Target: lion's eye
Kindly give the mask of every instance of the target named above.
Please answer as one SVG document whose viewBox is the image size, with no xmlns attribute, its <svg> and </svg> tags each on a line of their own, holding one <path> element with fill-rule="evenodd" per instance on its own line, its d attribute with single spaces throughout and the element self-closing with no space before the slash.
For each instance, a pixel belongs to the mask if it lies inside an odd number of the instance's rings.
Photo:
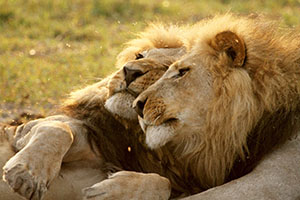
<svg viewBox="0 0 300 200">
<path fill-rule="evenodd" d="M 136 53 L 136 59 L 135 57 L 136 60 L 144 58 L 144 56 L 142 54 L 138 53 L 137 55 Z"/>
<path fill-rule="evenodd" d="M 182 76 L 186 74 L 190 69 L 191 68 L 181 68 L 183 69 L 179 69 L 179 75 Z"/>
<path fill-rule="evenodd" d="M 174 76 L 172 77 L 177 78 L 182 77 L 191 69 L 189 68 L 182 68 L 178 70 L 180 72 Z"/>
</svg>

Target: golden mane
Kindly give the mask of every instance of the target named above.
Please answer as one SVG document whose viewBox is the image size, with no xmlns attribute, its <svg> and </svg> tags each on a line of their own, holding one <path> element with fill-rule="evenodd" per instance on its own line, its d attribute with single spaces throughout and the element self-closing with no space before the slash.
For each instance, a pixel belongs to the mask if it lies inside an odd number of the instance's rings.
<svg viewBox="0 0 300 200">
<path fill-rule="evenodd" d="M 190 28 L 185 35 L 184 44 L 188 52 L 184 57 L 170 67 L 165 76 L 141 94 L 135 101 L 134 105 L 142 115 L 140 122 L 146 131 L 150 146 L 154 148 L 165 145 L 161 148 L 168 148 L 176 159 L 175 165 L 167 166 L 169 170 L 178 174 L 167 174 L 172 184 L 177 183 L 181 189 L 186 191 L 182 183 L 189 185 L 189 192 L 196 193 L 245 175 L 253 169 L 263 156 L 285 141 L 300 129 L 300 35 L 291 30 L 280 28 L 277 22 L 271 21 L 261 16 L 249 17 L 226 14 L 201 21 Z M 159 131 L 159 135 L 154 134 Z M 196 113 L 200 113 L 198 117 Z M 180 181 L 176 178 L 180 177 Z"/>
<path fill-rule="evenodd" d="M 275 22 L 267 20 L 260 16 L 256 18 L 235 16 L 230 14 L 226 14 L 209 19 L 195 25 L 190 33 L 192 35 L 184 43 L 193 54 L 205 55 L 204 65 L 211 66 L 209 70 L 213 78 L 213 87 L 215 96 L 208 113 L 207 120 L 206 135 L 196 136 L 198 142 L 192 141 L 182 141 L 181 153 L 189 160 L 193 160 L 199 179 L 209 180 L 209 183 L 203 183 L 211 186 L 220 185 L 225 181 L 241 176 L 253 169 L 262 156 L 268 152 L 275 146 L 288 138 L 296 131 L 299 114 L 300 86 L 300 35 L 285 29 L 280 29 Z M 233 69 L 223 53 L 216 53 L 215 49 L 211 48 L 212 39 L 219 33 L 224 31 L 231 31 L 240 37 L 246 45 L 246 59 L 244 65 L 238 69 Z M 204 169 L 196 166 L 202 166 L 205 162 Z M 199 152 L 203 152 L 202 156 L 199 156 Z"/>
</svg>

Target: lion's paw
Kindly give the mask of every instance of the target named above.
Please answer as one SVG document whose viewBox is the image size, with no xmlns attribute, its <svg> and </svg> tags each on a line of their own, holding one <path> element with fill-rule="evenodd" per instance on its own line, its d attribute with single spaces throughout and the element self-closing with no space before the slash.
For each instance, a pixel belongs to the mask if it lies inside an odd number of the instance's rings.
<svg viewBox="0 0 300 200">
<path fill-rule="evenodd" d="M 47 185 L 46 181 L 38 178 L 34 176 L 33 175 L 31 170 L 28 170 L 28 167 L 23 164 L 17 164 L 11 168 L 4 168 L 4 173 L 3 178 L 9 185 L 14 191 L 23 196 L 27 199 L 42 199 L 42 198 L 44 194 L 47 190 Z"/>
<path fill-rule="evenodd" d="M 3 168 L 3 178 L 13 190 L 19 194 L 27 199 L 31 199 L 38 200 L 42 199 L 47 190 L 47 187 L 49 184 L 57 174 L 57 166 L 59 170 L 59 168 L 56 164 L 52 163 L 51 164 L 46 162 L 41 161 L 40 163 L 35 162 L 34 157 L 30 157 L 27 153 L 19 152 L 7 162 Z"/>
<path fill-rule="evenodd" d="M 125 200 L 129 199 L 150 200 L 160 200 L 169 199 L 171 191 L 170 183 L 169 180 L 156 174 L 147 174 L 134 172 L 122 171 L 114 174 L 107 179 L 90 187 L 83 190 L 85 200 L 105 200 L 114 199 Z"/>
</svg>

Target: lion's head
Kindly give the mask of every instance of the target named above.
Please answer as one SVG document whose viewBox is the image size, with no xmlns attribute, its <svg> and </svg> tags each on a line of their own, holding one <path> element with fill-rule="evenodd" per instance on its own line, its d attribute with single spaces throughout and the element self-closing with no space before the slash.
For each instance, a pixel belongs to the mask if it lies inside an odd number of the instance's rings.
<svg viewBox="0 0 300 200">
<path fill-rule="evenodd" d="M 183 58 L 173 64 L 159 80 L 140 95 L 134 102 L 134 106 L 139 114 L 139 120 L 142 128 L 146 134 L 146 143 L 152 148 L 157 148 L 169 143 L 177 154 L 178 158 L 185 162 L 187 173 L 191 172 L 193 176 L 198 178 L 203 188 L 207 188 L 224 183 L 235 163 L 240 159 L 247 164 L 247 159 L 254 162 L 260 153 L 273 146 L 281 139 L 291 135 L 294 123 L 299 117 L 300 72 L 299 61 L 300 57 L 299 38 L 292 34 L 281 34 L 275 25 L 260 18 L 237 17 L 228 14 L 207 20 L 194 27 L 194 37 L 190 40 L 188 52 Z"/>
<path fill-rule="evenodd" d="M 184 33 L 184 29 L 176 26 L 169 26 L 157 25 L 151 24 L 144 33 L 139 34 L 139 38 L 127 43 L 128 47 L 123 50 L 118 57 L 117 63 L 120 68 L 120 70 L 111 77 L 108 84 L 109 93 L 105 106 L 109 111 L 123 118 L 133 120 L 137 120 L 137 115 L 132 106 L 134 99 L 143 91 L 161 77 L 171 64 L 180 58 L 186 52 L 182 40 Z"/>
</svg>

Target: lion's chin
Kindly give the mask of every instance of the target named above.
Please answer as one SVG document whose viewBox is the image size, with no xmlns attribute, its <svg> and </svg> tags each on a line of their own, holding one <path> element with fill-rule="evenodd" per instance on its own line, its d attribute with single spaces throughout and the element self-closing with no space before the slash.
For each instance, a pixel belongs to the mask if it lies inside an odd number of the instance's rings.
<svg viewBox="0 0 300 200">
<path fill-rule="evenodd" d="M 112 96 L 106 100 L 104 107 L 105 105 L 105 107 L 108 111 L 121 117 L 130 120 L 137 120 L 137 114 L 133 108 L 132 107 L 132 102 L 134 101 L 134 97 L 132 95 L 125 92 L 121 92 L 123 93 L 117 93 Z"/>
<path fill-rule="evenodd" d="M 164 124 L 157 126 L 151 126 L 153 125 L 147 126 L 144 125 L 142 126 L 144 131 L 146 134 L 146 143 L 148 147 L 152 149 L 156 149 L 163 146 L 174 138 L 174 130 L 171 126 Z M 141 123 L 140 124 L 142 125 Z"/>
</svg>

